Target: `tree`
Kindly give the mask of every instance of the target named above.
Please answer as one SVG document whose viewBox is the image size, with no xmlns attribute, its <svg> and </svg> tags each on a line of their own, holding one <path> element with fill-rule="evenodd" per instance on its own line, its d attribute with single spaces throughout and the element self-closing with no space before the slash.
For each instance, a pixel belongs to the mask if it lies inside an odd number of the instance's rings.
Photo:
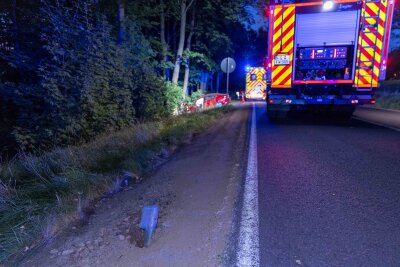
<svg viewBox="0 0 400 267">
<path fill-rule="evenodd" d="M 176 84 L 178 83 L 180 68 L 184 47 L 186 32 L 186 21 L 187 13 L 192 4 L 193 4 L 194 0 L 189 0 L 188 4 L 187 5 L 187 0 L 181 0 L 180 6 L 181 10 L 180 15 L 180 23 L 179 42 L 178 49 L 177 49 L 175 65 L 172 80 L 173 83 Z"/>
<path fill-rule="evenodd" d="M 125 1 L 123 0 L 118 0 L 118 11 L 117 15 L 118 21 L 118 43 L 120 46 L 124 42 L 125 36 L 125 21 L 124 23 L 125 15 Z"/>
<path fill-rule="evenodd" d="M 186 50 L 189 52 L 191 49 L 191 44 L 194 33 L 196 10 L 195 5 L 194 8 L 192 10 L 191 18 L 190 31 L 187 39 L 186 46 Z M 186 62 L 184 79 L 183 86 L 183 96 L 188 95 L 189 73 L 190 75 L 190 57 L 189 57 Z"/>
</svg>

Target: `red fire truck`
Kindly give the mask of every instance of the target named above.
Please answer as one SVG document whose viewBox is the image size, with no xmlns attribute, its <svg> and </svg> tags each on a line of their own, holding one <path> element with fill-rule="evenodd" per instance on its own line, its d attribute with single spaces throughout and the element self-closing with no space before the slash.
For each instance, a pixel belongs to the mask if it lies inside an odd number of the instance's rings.
<svg viewBox="0 0 400 267">
<path fill-rule="evenodd" d="M 306 0 L 272 0 L 268 9 L 269 17 L 269 47 L 267 64 L 271 79 L 267 89 L 267 113 L 270 118 L 285 117 L 288 111 L 306 109 L 325 110 L 339 113 L 346 117 L 351 117 L 356 105 L 375 104 L 374 91 L 379 85 L 379 81 L 385 79 L 388 56 L 389 39 L 395 0 L 328 0 L 313 2 Z"/>
</svg>

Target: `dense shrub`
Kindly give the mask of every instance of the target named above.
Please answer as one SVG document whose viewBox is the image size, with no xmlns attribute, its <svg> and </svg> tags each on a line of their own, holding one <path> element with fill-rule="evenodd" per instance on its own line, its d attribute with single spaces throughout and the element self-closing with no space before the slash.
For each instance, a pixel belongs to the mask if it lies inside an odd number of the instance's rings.
<svg viewBox="0 0 400 267">
<path fill-rule="evenodd" d="M 86 141 L 103 132 L 110 130 L 117 130 L 132 124 L 136 120 L 152 120 L 167 117 L 176 109 L 181 97 L 177 95 L 177 88 L 166 84 L 156 75 L 153 59 L 155 54 L 150 45 L 133 20 L 126 20 L 126 43 L 117 45 L 114 30 L 99 9 L 98 3 L 94 0 L 74 1 L 62 0 L 60 1 L 43 1 L 33 6 L 31 21 L 33 25 L 23 24 L 19 26 L 22 32 L 32 30 L 38 33 L 28 41 L 20 40 L 19 48 L 5 53 L 0 53 L 2 64 L 8 63 L 7 71 L 3 72 L 0 88 L 4 88 L 0 94 L 5 99 L 4 92 L 10 92 L 7 97 L 11 102 L 16 114 L 15 122 L 5 135 L 12 136 L 20 148 L 26 151 L 32 151 L 36 149 L 48 149 L 57 145 L 70 144 L 81 141 Z"/>
</svg>

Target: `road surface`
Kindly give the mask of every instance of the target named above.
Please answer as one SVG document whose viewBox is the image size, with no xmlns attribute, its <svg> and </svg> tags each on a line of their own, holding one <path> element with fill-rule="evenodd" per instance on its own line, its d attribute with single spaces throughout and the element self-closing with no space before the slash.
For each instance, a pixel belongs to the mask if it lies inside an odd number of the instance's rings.
<svg viewBox="0 0 400 267">
<path fill-rule="evenodd" d="M 278 124 L 270 122 L 266 116 L 264 104 L 255 104 L 257 131 L 258 191 L 259 229 L 253 229 L 259 233 L 259 266 L 400 266 L 400 133 L 395 131 L 353 119 L 347 123 L 327 122 L 322 119 L 304 118 L 297 118 Z"/>
</svg>

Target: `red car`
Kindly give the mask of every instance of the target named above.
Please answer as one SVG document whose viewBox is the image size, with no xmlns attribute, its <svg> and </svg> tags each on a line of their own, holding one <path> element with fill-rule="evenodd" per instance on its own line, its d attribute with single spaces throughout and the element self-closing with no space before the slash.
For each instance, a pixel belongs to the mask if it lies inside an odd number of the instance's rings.
<svg viewBox="0 0 400 267">
<path fill-rule="evenodd" d="M 198 109 L 207 109 L 215 107 L 220 107 L 228 104 L 232 101 L 231 100 L 229 96 L 230 95 L 217 93 L 213 93 L 211 94 L 207 94 L 203 96 L 202 96 L 195 101 L 194 106 Z"/>
</svg>

